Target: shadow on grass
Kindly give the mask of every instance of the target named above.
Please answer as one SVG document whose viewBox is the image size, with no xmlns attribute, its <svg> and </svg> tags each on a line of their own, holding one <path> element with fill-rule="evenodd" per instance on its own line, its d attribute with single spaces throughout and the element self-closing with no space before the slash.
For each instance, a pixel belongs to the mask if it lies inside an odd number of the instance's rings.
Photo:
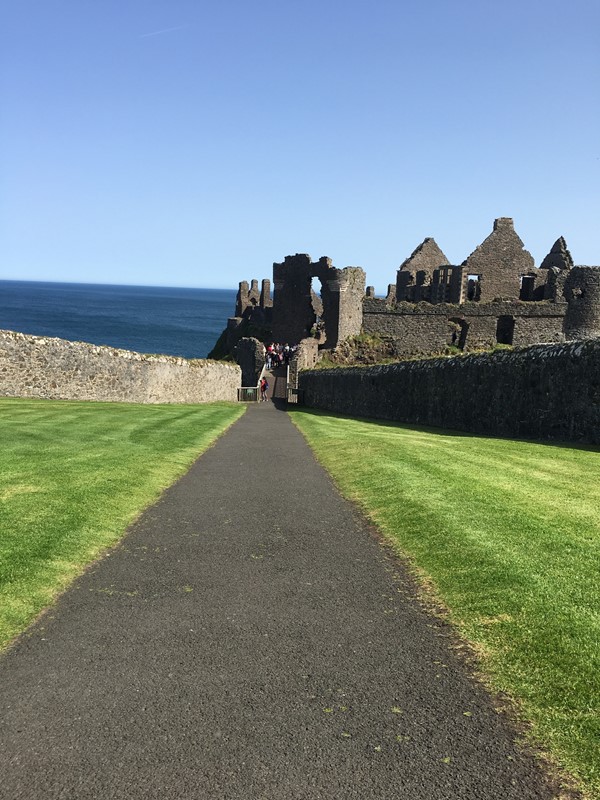
<svg viewBox="0 0 600 800">
<path fill-rule="evenodd" d="M 562 440 L 539 439 L 523 437 L 511 437 L 430 426 L 413 424 L 375 418 L 353 416 L 320 409 L 313 409 L 302 406 L 288 404 L 282 399 L 282 406 L 276 406 L 281 410 L 292 411 L 313 416 L 328 417 L 339 419 L 346 419 L 370 425 L 387 428 L 426 433 L 431 435 L 486 440 L 504 441 L 518 443 L 528 443 L 561 449 L 579 450 L 589 452 L 600 452 L 600 445 Z"/>
</svg>

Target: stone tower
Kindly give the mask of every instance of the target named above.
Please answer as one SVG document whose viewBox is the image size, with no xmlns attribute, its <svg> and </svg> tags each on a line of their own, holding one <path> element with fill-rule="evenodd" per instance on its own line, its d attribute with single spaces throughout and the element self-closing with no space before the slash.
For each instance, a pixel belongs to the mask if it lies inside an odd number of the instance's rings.
<svg viewBox="0 0 600 800">
<path fill-rule="evenodd" d="M 567 308 L 563 325 L 566 340 L 600 338 L 600 267 L 577 266 L 569 270 L 564 287 L 564 296 L 567 301 Z"/>
</svg>

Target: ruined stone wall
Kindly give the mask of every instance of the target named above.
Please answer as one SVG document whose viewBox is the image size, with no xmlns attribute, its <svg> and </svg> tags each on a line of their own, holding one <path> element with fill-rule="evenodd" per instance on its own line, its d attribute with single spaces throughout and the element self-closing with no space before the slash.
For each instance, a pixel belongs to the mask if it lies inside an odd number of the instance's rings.
<svg viewBox="0 0 600 800">
<path fill-rule="evenodd" d="M 359 417 L 368 417 L 494 435 L 600 443 L 600 340 L 589 340 L 550 345 L 537 345 L 520 350 L 433 359 L 361 368 L 352 367 L 301 372 L 298 380 L 306 406 Z"/>
<path fill-rule="evenodd" d="M 365 290 L 365 273 L 361 268 L 349 267 L 337 271 L 336 280 L 329 282 L 330 293 L 337 295 L 338 314 L 332 326 L 335 331 L 330 335 L 329 326 L 327 332 L 328 346 L 335 347 L 337 343 L 343 341 L 349 337 L 360 333 L 362 324 L 363 308 L 362 302 Z"/>
<path fill-rule="evenodd" d="M 237 400 L 237 389 L 241 384 L 241 370 L 234 365 L 199 359 L 189 360 L 177 357 L 146 355 L 128 351 L 57 339 L 26 335 L 10 331 L 0 331 L 0 396 L 144 403 L 202 403 L 222 400 L 233 401 Z"/>
<path fill-rule="evenodd" d="M 512 218 L 500 218 L 495 220 L 492 233 L 471 254 L 463 264 L 465 275 L 475 274 L 481 276 L 479 291 L 481 301 L 488 302 L 498 298 L 518 298 L 520 289 L 520 277 L 534 271 L 534 260 L 514 230 Z"/>
<path fill-rule="evenodd" d="M 460 305 L 419 303 L 421 304 L 400 303 L 391 307 L 382 300 L 365 299 L 363 305 L 363 333 L 377 334 L 397 340 L 397 351 L 399 355 L 409 356 L 440 352 L 446 347 L 453 344 L 467 350 L 490 347 L 498 343 L 498 319 L 511 317 L 514 321 L 512 341 L 504 342 L 516 345 L 526 345 L 542 342 L 559 342 L 564 340 L 562 328 L 566 304 L 509 302 L 501 303 L 467 303 Z"/>
<path fill-rule="evenodd" d="M 273 302 L 273 336 L 275 341 L 297 343 L 309 335 L 315 320 L 315 313 L 312 305 L 311 292 L 311 278 L 315 268 L 308 254 L 297 254 L 285 258 L 284 262 L 273 264 L 274 295 Z"/>
<path fill-rule="evenodd" d="M 306 338 L 299 343 L 296 351 L 289 364 L 288 381 L 289 385 L 296 388 L 298 384 L 298 375 L 301 370 L 311 368 L 316 364 L 319 359 L 318 341 L 313 338 Z"/>
<path fill-rule="evenodd" d="M 266 361 L 266 349 L 262 342 L 252 337 L 240 339 L 234 349 L 234 357 L 242 372 L 242 386 L 246 387 L 257 386 L 259 378 Z"/>
<path fill-rule="evenodd" d="M 296 344 L 309 335 L 316 320 L 318 310 L 313 299 L 312 278 L 317 278 L 321 285 L 322 314 L 327 348 L 333 348 L 343 339 L 360 332 L 362 321 L 362 303 L 365 292 L 365 272 L 359 267 L 349 267 L 341 269 L 334 268 L 330 259 L 324 256 L 314 263 L 306 253 L 285 257 L 284 263 L 274 263 L 273 272 L 275 290 L 273 304 L 273 336 L 276 341 Z"/>
</svg>

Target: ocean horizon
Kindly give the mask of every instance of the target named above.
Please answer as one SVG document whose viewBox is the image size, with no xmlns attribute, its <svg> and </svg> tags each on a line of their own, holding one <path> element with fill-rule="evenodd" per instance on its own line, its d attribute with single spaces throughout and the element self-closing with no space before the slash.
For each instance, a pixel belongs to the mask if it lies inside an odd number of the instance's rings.
<svg viewBox="0 0 600 800">
<path fill-rule="evenodd" d="M 0 280 L 0 329 L 12 330 L 27 334 L 84 342 L 140 352 L 180 356 L 187 358 L 205 358 L 226 326 L 227 318 L 234 315 L 237 289 L 220 289 L 38 281 Z"/>
</svg>

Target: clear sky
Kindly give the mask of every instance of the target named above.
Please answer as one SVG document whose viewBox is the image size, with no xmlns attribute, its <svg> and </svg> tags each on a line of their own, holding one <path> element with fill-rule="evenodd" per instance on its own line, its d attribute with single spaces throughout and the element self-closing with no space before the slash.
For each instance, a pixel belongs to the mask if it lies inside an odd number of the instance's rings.
<svg viewBox="0 0 600 800">
<path fill-rule="evenodd" d="M 564 234 L 576 264 L 600 264 L 600 3 L 595 0 L 139 0 L 20 0 L 3 4 L 0 13 L 0 278 L 234 288 L 240 279 L 270 277 L 273 262 L 297 252 L 331 256 L 336 267 L 362 266 L 379 293 L 395 280 L 396 268 L 426 236 L 433 236 L 452 263 L 460 263 L 491 231 L 494 217 L 509 216 L 538 265 L 557 237 Z"/>
</svg>

